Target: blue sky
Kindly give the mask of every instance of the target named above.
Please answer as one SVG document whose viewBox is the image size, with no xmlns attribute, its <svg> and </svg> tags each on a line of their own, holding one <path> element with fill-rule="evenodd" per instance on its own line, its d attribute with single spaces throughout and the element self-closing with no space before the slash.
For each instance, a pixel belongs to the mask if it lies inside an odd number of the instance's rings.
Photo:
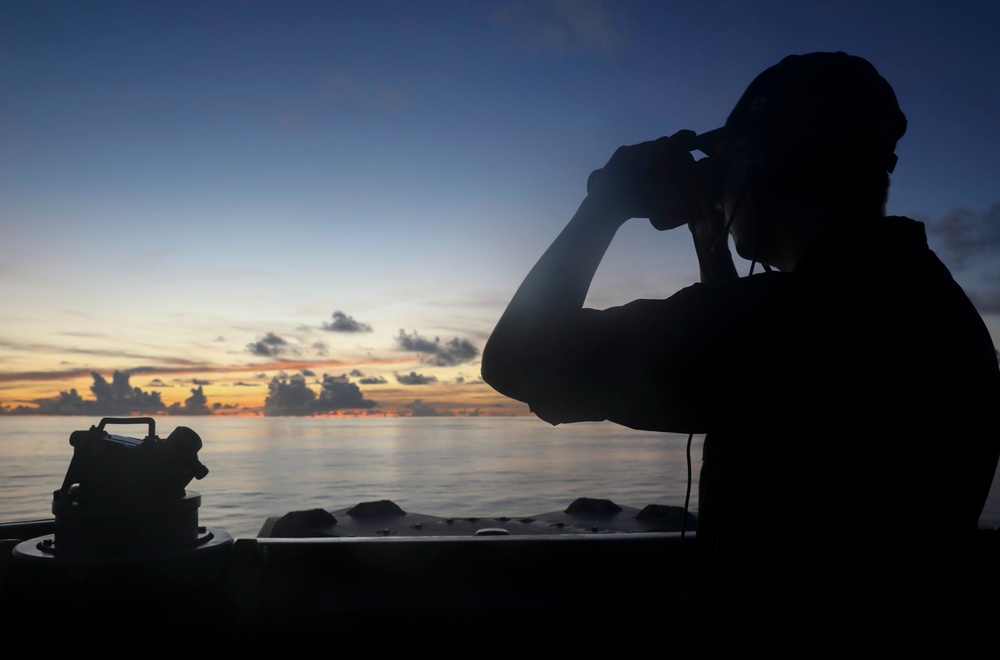
<svg viewBox="0 0 1000 660">
<path fill-rule="evenodd" d="M 790 53 L 837 49 L 869 58 L 893 86 L 908 120 L 887 211 L 926 220 L 932 245 L 974 298 L 997 337 L 1000 224 L 1000 133 L 995 124 L 1000 113 L 1000 3 L 980 1 L 936 2 L 603 2 L 599 1 L 395 2 L 13 2 L 0 6 L 0 404 L 12 407 L 74 387 L 87 394 L 92 371 L 133 370 L 132 385 L 161 392 L 166 402 L 183 400 L 197 383 L 212 401 L 259 407 L 274 375 L 301 373 L 317 392 L 324 373 L 386 380 L 360 388 L 388 408 L 419 399 L 441 409 L 491 407 L 503 402 L 478 380 L 478 353 L 517 284 L 582 200 L 588 172 L 602 165 L 616 147 L 689 128 L 700 132 L 719 126 L 752 77 Z M 697 269 L 686 232 L 655 233 L 644 220 L 623 227 L 596 279 L 590 303 L 602 307 L 641 297 L 663 297 L 697 279 Z M 330 331 L 337 311 L 371 331 Z M 264 345 L 271 353 L 253 349 L 271 333 L 285 342 Z M 477 351 L 451 355 L 447 347 L 467 344 Z"/>
</svg>

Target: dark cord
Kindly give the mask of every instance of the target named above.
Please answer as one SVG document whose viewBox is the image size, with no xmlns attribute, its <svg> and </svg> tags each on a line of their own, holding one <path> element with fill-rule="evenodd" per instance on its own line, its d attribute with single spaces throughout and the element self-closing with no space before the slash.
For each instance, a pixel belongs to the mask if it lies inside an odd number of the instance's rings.
<svg viewBox="0 0 1000 660">
<path fill-rule="evenodd" d="M 687 472 L 687 484 L 684 505 L 684 510 L 681 528 L 681 538 L 684 539 L 686 532 L 686 526 L 688 515 L 692 482 L 692 472 L 691 449 L 693 437 L 694 433 L 690 433 L 688 438 L 686 450 Z"/>
</svg>

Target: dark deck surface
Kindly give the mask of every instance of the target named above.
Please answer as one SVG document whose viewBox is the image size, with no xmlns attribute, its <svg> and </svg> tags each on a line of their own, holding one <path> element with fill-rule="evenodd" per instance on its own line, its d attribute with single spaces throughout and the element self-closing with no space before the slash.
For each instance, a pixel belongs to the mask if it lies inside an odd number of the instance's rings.
<svg viewBox="0 0 1000 660">
<path fill-rule="evenodd" d="M 2 633 L 3 639 L 47 639 L 62 644 L 72 637 L 93 645 L 110 636 L 129 643 L 184 648 L 183 635 L 200 640 L 202 650 L 238 651 L 247 656 L 292 650 L 375 649 L 404 642 L 439 649 L 474 648 L 481 644 L 512 644 L 516 647 L 576 647 L 595 633 L 617 636 L 626 630 L 652 630 L 664 612 L 674 612 L 690 590 L 694 573 L 693 533 L 647 531 L 664 527 L 664 518 L 635 519 L 639 509 L 601 510 L 588 509 L 508 518 L 454 519 L 418 514 L 389 514 L 378 508 L 351 516 L 348 509 L 330 513 L 292 517 L 313 527 L 272 539 L 279 519 L 269 519 L 258 538 L 242 539 L 208 551 L 82 561 L 10 556 L 18 539 L 3 542 Z M 0 536 L 31 538 L 20 546 L 36 556 L 41 534 L 52 534 L 51 520 L 19 527 L 0 526 Z M 50 637 L 53 628 L 62 631 L 57 639 Z"/>
</svg>

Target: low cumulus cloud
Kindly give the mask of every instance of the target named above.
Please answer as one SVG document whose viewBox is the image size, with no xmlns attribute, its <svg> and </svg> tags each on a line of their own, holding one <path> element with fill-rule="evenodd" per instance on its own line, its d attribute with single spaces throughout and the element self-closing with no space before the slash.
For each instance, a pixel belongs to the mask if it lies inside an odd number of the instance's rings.
<svg viewBox="0 0 1000 660">
<path fill-rule="evenodd" d="M 978 212 L 962 207 L 955 208 L 939 219 L 927 223 L 929 240 L 941 258 L 951 269 L 981 313 L 1000 313 L 1000 239 L 1000 203 L 996 203 L 984 212 Z"/>
<path fill-rule="evenodd" d="M 441 343 L 439 338 L 435 338 L 433 341 L 421 336 L 415 331 L 408 335 L 402 328 L 396 338 L 397 347 L 401 350 L 416 352 L 421 354 L 421 362 L 431 366 L 452 366 L 471 361 L 479 355 L 479 349 L 466 339 L 454 338 L 447 342 Z"/>
<path fill-rule="evenodd" d="M 94 399 L 85 399 L 75 389 L 60 392 L 58 396 L 33 400 L 34 406 L 19 406 L 13 412 L 21 414 L 70 415 L 106 416 L 124 416 L 136 414 L 155 414 L 165 412 L 167 408 L 157 391 L 147 392 L 130 384 L 131 371 L 114 371 L 110 383 L 98 372 L 91 372 L 93 383 L 90 388 Z"/>
<path fill-rule="evenodd" d="M 311 407 L 316 397 L 315 393 L 306 385 L 305 377 L 299 374 L 288 377 L 274 376 L 268 385 L 269 393 L 265 399 L 264 414 L 270 416 L 290 416 L 309 415 L 313 414 Z"/>
<path fill-rule="evenodd" d="M 284 339 L 273 332 L 268 332 L 265 336 L 247 345 L 247 349 L 251 354 L 262 357 L 277 357 L 287 346 L 288 342 Z"/>
<path fill-rule="evenodd" d="M 207 403 L 207 398 L 203 392 L 203 388 L 200 386 L 190 390 L 191 394 L 183 403 L 175 403 L 166 409 L 167 414 L 176 415 L 209 415 L 213 414 Z"/>
<path fill-rule="evenodd" d="M 364 385 L 374 385 L 383 384 L 387 383 L 386 379 L 380 376 L 375 376 L 371 377 L 365 377 L 360 379 L 359 382 Z"/>
<path fill-rule="evenodd" d="M 404 408 L 408 409 L 410 416 L 417 417 L 450 416 L 454 416 L 454 413 L 449 410 L 439 411 L 429 404 L 425 403 L 419 398 L 408 404 L 405 404 Z"/>
<path fill-rule="evenodd" d="M 423 353 L 437 353 L 440 349 L 437 338 L 433 341 L 422 337 L 414 331 L 410 336 L 401 328 L 396 339 L 398 347 L 402 350 L 413 351 Z"/>
<path fill-rule="evenodd" d="M 94 382 L 90 389 L 95 397 L 97 406 L 111 414 L 135 412 L 152 412 L 161 410 L 165 407 L 161 400 L 158 392 L 144 392 L 139 388 L 130 386 L 130 371 L 114 371 L 112 377 L 112 382 L 108 382 L 97 372 L 92 373 Z"/>
<path fill-rule="evenodd" d="M 301 374 L 274 376 L 268 385 L 269 393 L 265 399 L 264 412 L 266 416 L 307 416 L 323 412 L 332 412 L 340 410 L 367 409 L 377 406 L 377 402 L 367 399 L 356 385 L 350 381 L 346 375 L 336 376 L 323 375 L 318 394 L 308 386 L 305 377 Z"/>
<path fill-rule="evenodd" d="M 332 322 L 324 322 L 321 327 L 324 330 L 332 332 L 351 333 L 363 333 L 372 332 L 372 328 L 369 324 L 360 322 L 339 310 L 332 313 Z"/>
<path fill-rule="evenodd" d="M 329 376 L 324 373 L 321 388 L 315 406 L 317 411 L 326 412 L 348 409 L 367 409 L 377 406 L 377 402 L 365 398 L 359 388 L 344 375 L 338 376 Z"/>
<path fill-rule="evenodd" d="M 404 385 L 424 385 L 437 382 L 437 378 L 432 375 L 419 374 L 411 371 L 410 374 L 403 374 L 395 373 L 395 378 L 398 383 Z"/>
</svg>

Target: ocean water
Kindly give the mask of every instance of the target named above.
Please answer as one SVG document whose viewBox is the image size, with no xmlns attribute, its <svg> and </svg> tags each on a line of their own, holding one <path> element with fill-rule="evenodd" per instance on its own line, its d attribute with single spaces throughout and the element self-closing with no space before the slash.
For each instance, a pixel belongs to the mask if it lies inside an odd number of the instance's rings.
<svg viewBox="0 0 1000 660">
<path fill-rule="evenodd" d="M 179 424 L 194 429 L 204 441 L 199 457 L 211 473 L 188 486 L 203 496 L 199 516 L 202 524 L 219 527 L 238 537 L 255 536 L 268 517 L 315 507 L 335 510 L 366 501 L 391 499 L 407 511 L 444 516 L 525 516 L 563 509 L 578 496 L 604 498 L 639 508 L 651 503 L 683 505 L 687 480 L 685 454 L 686 436 L 633 431 L 607 423 L 553 427 L 534 418 L 438 417 L 392 418 L 316 418 L 166 417 L 157 419 L 156 433 L 163 439 Z M 7 417 L 0 417 L 0 521 L 51 518 L 52 492 L 60 487 L 71 457 L 70 433 L 95 425 L 99 419 L 75 417 Z M 144 436 L 145 427 L 117 426 L 108 430 L 126 436 Z M 696 480 L 702 445 L 697 437 L 692 450 Z M 692 491 L 692 511 L 697 507 L 696 486 Z"/>
<path fill-rule="evenodd" d="M 268 517 L 310 508 L 340 509 L 365 501 L 391 499 L 407 511 L 444 516 L 528 516 L 563 509 L 577 497 L 608 498 L 622 505 L 640 507 L 651 504 L 683 505 L 687 483 L 686 436 L 635 431 L 607 423 L 590 423 L 553 427 L 534 418 L 444 417 L 388 418 L 312 418 L 166 417 L 157 419 L 157 434 L 164 439 L 177 425 L 189 426 L 201 435 L 204 446 L 198 457 L 211 470 L 207 477 L 188 486 L 202 495 L 200 523 L 221 528 L 237 537 L 254 537 Z M 0 521 L 51 518 L 52 491 L 59 488 L 72 456 L 69 435 L 97 423 L 98 419 L 75 417 L 0 417 Z M 1000 489 L 995 483 L 980 522 L 1000 527 Z M 697 512 L 697 481 L 703 438 L 696 436 L 692 446 L 693 483 L 690 508 Z M 122 435 L 142 436 L 146 428 L 120 426 L 109 429 Z"/>
</svg>

